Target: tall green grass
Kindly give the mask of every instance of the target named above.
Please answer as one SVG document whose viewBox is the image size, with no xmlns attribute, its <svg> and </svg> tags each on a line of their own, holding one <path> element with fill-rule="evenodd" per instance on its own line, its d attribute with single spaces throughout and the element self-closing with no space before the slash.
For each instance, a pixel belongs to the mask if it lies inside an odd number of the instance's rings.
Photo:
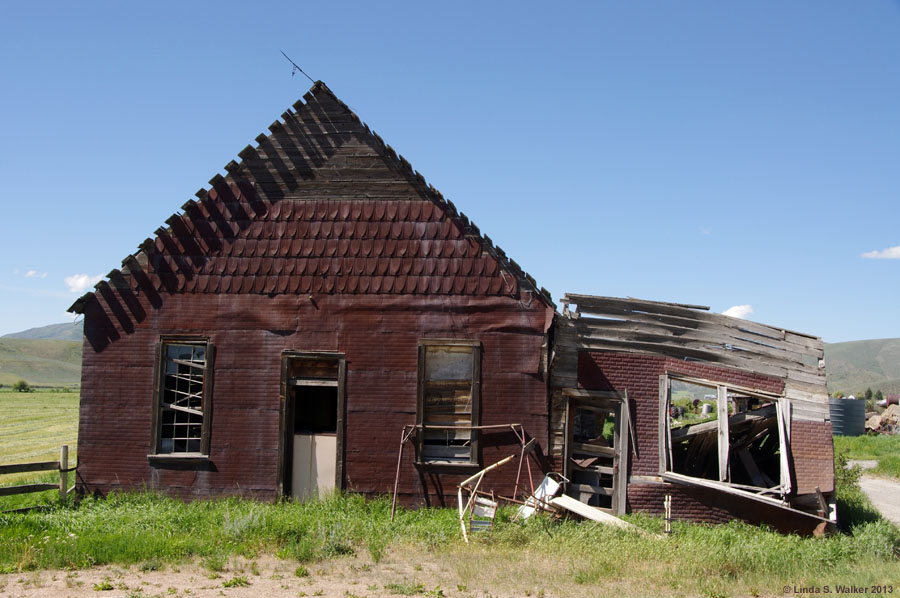
<svg viewBox="0 0 900 598">
<path fill-rule="evenodd" d="M 900 453 L 879 458 L 877 466 L 870 471 L 875 474 L 897 478 L 900 478 Z"/>
<path fill-rule="evenodd" d="M 883 457 L 900 455 L 900 435 L 863 435 L 855 437 L 841 436 L 834 436 L 835 453 L 844 452 L 848 459 L 863 460 L 877 460 Z"/>
<path fill-rule="evenodd" d="M 493 536 L 464 545 L 454 509 L 399 510 L 395 521 L 390 523 L 390 504 L 386 498 L 368 501 L 358 495 L 339 495 L 319 502 L 270 504 L 236 498 L 188 503 L 151 493 L 112 494 L 106 499 L 86 498 L 76 507 L 55 507 L 46 511 L 0 515 L 0 570 L 9 572 L 46 568 L 78 568 L 107 563 L 137 566 L 195 559 L 215 561 L 238 554 L 251 559 L 264 552 L 301 563 L 354 555 L 377 562 L 393 551 L 413 548 L 419 559 L 437 559 L 454 565 L 462 576 L 481 576 L 488 567 L 494 576 L 508 575 L 511 584 L 531 576 L 539 579 L 559 577 L 558 583 L 589 585 L 637 578 L 677 589 L 692 579 L 703 579 L 715 594 L 715 587 L 737 584 L 747 588 L 777 579 L 786 583 L 835 582 L 873 583 L 900 579 L 900 564 L 894 554 L 900 549 L 900 532 L 881 518 L 857 517 L 848 533 L 824 539 L 802 538 L 736 522 L 718 526 L 675 524 L 675 535 L 662 538 L 663 521 L 649 516 L 631 515 L 626 518 L 651 534 L 643 535 L 589 522 L 557 521 L 538 516 L 522 523 L 512 521 L 511 510 L 501 510 Z"/>
<path fill-rule="evenodd" d="M 429 546 L 450 541 L 458 534 L 454 512 L 449 510 L 400 511 L 393 525 L 389 520 L 390 503 L 385 500 L 366 501 L 360 496 L 336 496 L 320 502 L 267 504 L 251 500 L 233 499 L 185 502 L 148 492 L 113 494 L 106 498 L 85 497 L 77 507 L 52 507 L 46 510 L 0 515 L 0 567 L 6 570 L 22 570 L 52 567 L 80 567 L 109 563 L 133 564 L 154 559 L 168 561 L 222 554 L 254 555 L 260 552 L 275 552 L 279 557 L 310 561 L 367 551 L 377 562 L 388 546 L 399 538 L 410 538 Z"/>
<path fill-rule="evenodd" d="M 879 465 L 868 471 L 878 475 L 900 478 L 900 435 L 864 435 L 855 437 L 834 436 L 835 453 L 844 455 L 847 459 L 860 460 L 877 460 Z"/>
</svg>

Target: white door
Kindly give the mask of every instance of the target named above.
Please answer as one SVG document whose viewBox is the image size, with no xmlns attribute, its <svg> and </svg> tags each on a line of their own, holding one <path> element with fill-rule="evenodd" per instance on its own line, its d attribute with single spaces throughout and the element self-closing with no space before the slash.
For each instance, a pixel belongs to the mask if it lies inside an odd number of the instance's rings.
<svg viewBox="0 0 900 598">
<path fill-rule="evenodd" d="M 294 434 L 294 445 L 291 495 L 301 500 L 322 498 L 335 489 L 336 459 L 336 434 Z"/>
</svg>

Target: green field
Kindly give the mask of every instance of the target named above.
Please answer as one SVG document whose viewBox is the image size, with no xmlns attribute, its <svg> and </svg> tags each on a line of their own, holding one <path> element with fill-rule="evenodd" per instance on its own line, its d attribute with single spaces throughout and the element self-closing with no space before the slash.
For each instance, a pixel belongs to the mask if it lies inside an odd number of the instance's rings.
<svg viewBox="0 0 900 598">
<path fill-rule="evenodd" d="M 185 502 L 147 492 L 113 495 L 106 499 L 87 497 L 60 507 L 52 491 L 41 501 L 48 508 L 22 513 L 0 513 L 0 573 L 57 568 L 76 569 L 109 563 L 148 571 L 195 562 L 208 569 L 210 579 L 236 558 L 256 559 L 270 554 L 302 575 L 314 575 L 342 559 L 355 558 L 393 580 L 383 585 L 386 590 L 408 588 L 412 594 L 478 596 L 503 592 L 526 596 L 595 595 L 607 593 L 632 597 L 664 592 L 678 596 L 780 596 L 783 585 L 811 587 L 897 583 L 900 578 L 900 531 L 876 513 L 858 488 L 858 470 L 845 470 L 839 462 L 838 512 L 847 533 L 825 538 L 803 538 L 737 522 L 716 526 L 675 523 L 672 537 L 664 536 L 662 519 L 638 514 L 623 517 L 645 532 L 641 533 L 586 522 L 558 521 L 542 516 L 518 523 L 511 508 L 501 510 L 493 534 L 466 545 L 462 540 L 455 509 L 401 509 L 392 524 L 388 498 L 367 501 L 359 495 L 336 496 L 320 502 L 272 504 L 240 499 Z M 55 460 L 60 444 L 69 444 L 75 456 L 78 395 L 46 392 L 24 394 L 0 392 L 0 462 Z M 441 563 L 442 577 L 435 581 L 458 591 L 428 594 L 414 575 L 422 561 Z M 410 578 L 394 579 L 398 565 L 414 572 Z M 19 497 L 0 498 L 0 511 L 23 504 L 7 502 Z M 890 449 L 879 445 L 872 450 L 879 454 Z"/>
<path fill-rule="evenodd" d="M 74 392 L 48 392 L 18 393 L 4 389 L 0 395 L 0 464 L 9 464 L 58 460 L 61 445 L 69 445 L 69 462 L 73 464 L 77 458 L 77 438 L 79 394 Z M 11 485 L 33 480 L 36 476 L 45 478 L 48 474 L 20 473 L 0 476 L 0 485 Z"/>
<path fill-rule="evenodd" d="M 900 435 L 879 435 L 875 436 L 864 435 L 855 437 L 834 436 L 835 453 L 845 455 L 847 459 L 862 460 L 877 460 L 878 464 L 874 469 L 870 469 L 865 473 L 880 475 L 889 477 L 900 478 Z"/>
</svg>

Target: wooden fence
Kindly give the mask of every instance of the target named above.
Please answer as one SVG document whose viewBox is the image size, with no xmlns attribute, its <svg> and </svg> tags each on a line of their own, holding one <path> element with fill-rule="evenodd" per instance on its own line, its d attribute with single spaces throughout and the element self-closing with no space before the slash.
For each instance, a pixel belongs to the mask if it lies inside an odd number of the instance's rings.
<svg viewBox="0 0 900 598">
<path fill-rule="evenodd" d="M 59 501 L 64 504 L 67 496 L 75 487 L 67 488 L 68 473 L 78 468 L 68 468 L 68 445 L 63 445 L 60 449 L 60 461 L 54 461 L 31 463 L 24 463 L 5 465 L 0 465 L 0 475 L 7 474 L 57 470 L 59 474 L 59 483 L 23 484 L 19 485 L 0 487 L 0 496 L 14 495 L 46 491 L 59 488 Z"/>
</svg>

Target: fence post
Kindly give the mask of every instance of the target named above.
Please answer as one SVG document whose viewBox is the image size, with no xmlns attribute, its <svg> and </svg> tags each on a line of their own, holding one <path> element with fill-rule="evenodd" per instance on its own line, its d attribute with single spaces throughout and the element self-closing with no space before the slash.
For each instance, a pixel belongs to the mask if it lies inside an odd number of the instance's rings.
<svg viewBox="0 0 900 598">
<path fill-rule="evenodd" d="M 59 467 L 60 475 L 59 487 L 60 499 L 60 504 L 65 504 L 67 495 L 68 445 L 62 445 L 60 451 Z"/>
</svg>

